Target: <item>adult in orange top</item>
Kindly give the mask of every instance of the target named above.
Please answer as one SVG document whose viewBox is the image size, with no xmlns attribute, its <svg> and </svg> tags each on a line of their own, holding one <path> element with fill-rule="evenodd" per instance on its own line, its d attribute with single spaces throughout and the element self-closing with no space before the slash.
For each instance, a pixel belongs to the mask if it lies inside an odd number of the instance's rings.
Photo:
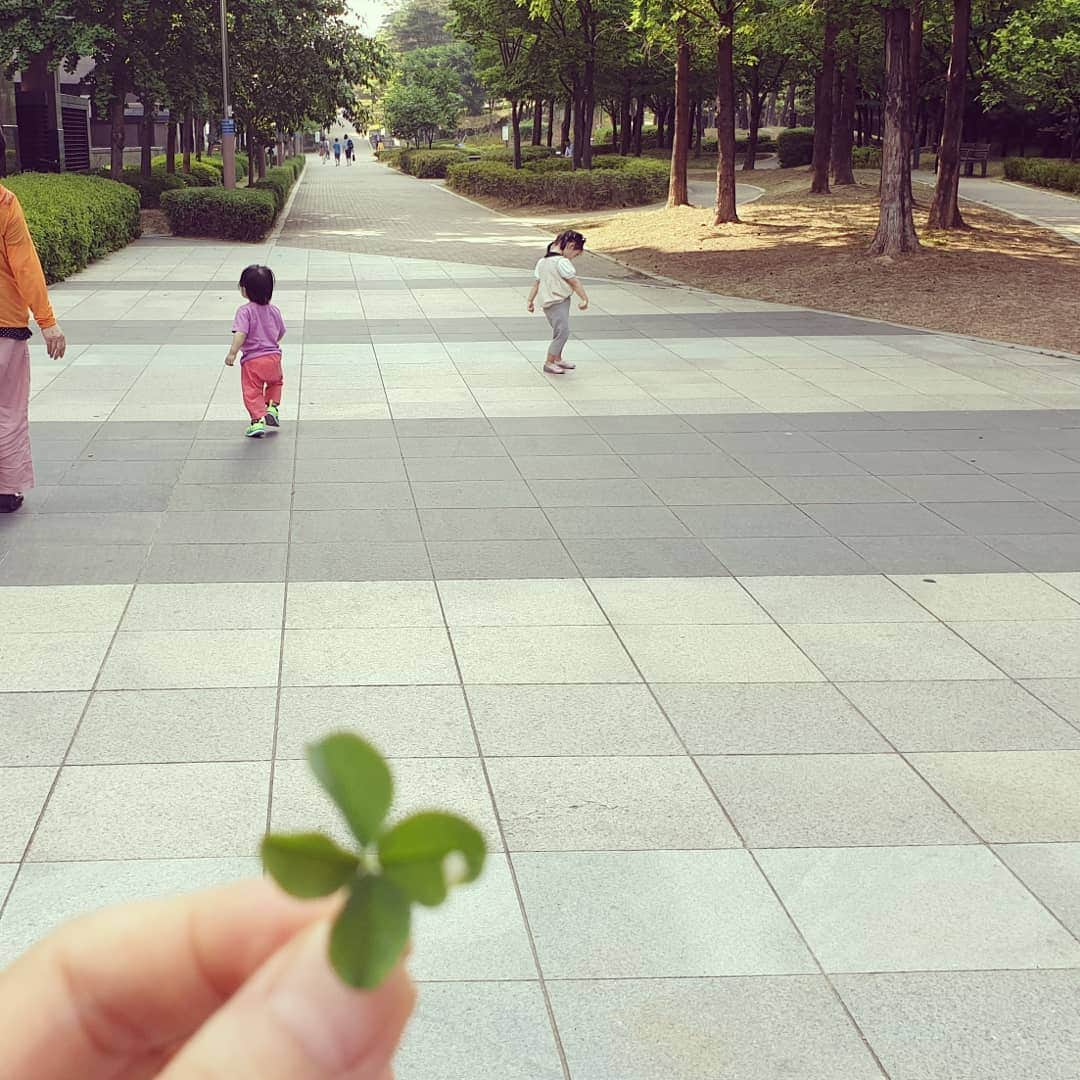
<svg viewBox="0 0 1080 1080">
<path fill-rule="evenodd" d="M 32 312 L 45 340 L 49 356 L 55 359 L 63 358 L 67 343 L 50 306 L 44 274 L 20 204 L 14 193 L 0 185 L 0 512 L 12 512 L 22 505 L 24 492 L 34 485 L 28 422 L 30 368 L 28 314 Z"/>
</svg>

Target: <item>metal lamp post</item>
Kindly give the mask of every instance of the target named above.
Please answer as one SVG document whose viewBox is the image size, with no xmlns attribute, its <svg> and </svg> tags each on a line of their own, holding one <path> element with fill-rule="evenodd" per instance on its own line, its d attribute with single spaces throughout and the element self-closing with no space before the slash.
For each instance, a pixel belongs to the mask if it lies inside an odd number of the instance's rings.
<svg viewBox="0 0 1080 1080">
<path fill-rule="evenodd" d="M 225 188 L 236 188 L 236 167 L 235 163 L 236 143 L 235 122 L 229 94 L 228 65 L 228 40 L 226 14 L 226 0 L 220 0 L 220 25 L 222 66 L 223 116 L 221 122 L 221 149 L 223 165 L 223 182 Z"/>
</svg>

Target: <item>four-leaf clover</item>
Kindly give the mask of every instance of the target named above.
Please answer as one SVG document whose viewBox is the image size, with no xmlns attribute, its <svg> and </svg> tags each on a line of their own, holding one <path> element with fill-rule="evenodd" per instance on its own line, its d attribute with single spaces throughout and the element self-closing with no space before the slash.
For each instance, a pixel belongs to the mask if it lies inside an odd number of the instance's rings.
<svg viewBox="0 0 1080 1080">
<path fill-rule="evenodd" d="M 482 871 L 487 847 L 478 829 L 462 818 L 443 812 L 419 812 L 388 828 L 384 826 L 393 798 L 393 780 L 385 760 L 371 745 L 353 734 L 335 734 L 307 748 L 307 759 L 318 780 L 340 810 L 359 846 L 358 852 L 347 851 L 322 833 L 267 835 L 260 846 L 264 868 L 285 891 L 300 898 L 325 897 L 347 887 L 349 897 L 332 928 L 329 952 L 333 967 L 345 982 L 359 988 L 374 989 L 397 964 L 409 939 L 411 902 L 435 907 L 447 897 L 450 886 L 475 880 Z"/>
</svg>

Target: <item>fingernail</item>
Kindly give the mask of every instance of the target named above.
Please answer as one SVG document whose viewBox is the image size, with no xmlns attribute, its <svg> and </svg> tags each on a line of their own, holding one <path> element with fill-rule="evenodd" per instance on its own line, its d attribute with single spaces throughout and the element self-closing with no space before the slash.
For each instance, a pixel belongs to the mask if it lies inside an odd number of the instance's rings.
<svg viewBox="0 0 1080 1080">
<path fill-rule="evenodd" d="M 361 1063 L 381 1064 L 377 1055 L 391 1053 L 412 1008 L 415 995 L 409 977 L 399 965 L 375 991 L 359 990 L 346 985 L 331 968 L 327 955 L 329 926 L 324 923 L 311 929 L 298 941 L 269 991 L 267 1006 L 283 1026 L 295 1037 L 311 1060 L 331 1074 L 354 1068 Z"/>
</svg>

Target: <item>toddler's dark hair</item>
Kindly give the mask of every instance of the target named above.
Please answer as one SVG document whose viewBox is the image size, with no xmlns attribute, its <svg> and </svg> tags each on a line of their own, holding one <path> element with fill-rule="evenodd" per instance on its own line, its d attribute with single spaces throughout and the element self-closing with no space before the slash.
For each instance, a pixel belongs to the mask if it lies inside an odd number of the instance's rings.
<svg viewBox="0 0 1080 1080">
<path fill-rule="evenodd" d="M 570 245 L 583 249 L 585 244 L 585 237 L 580 233 L 572 230 L 568 230 L 559 234 L 552 242 L 548 244 L 545 257 L 549 257 L 560 254 L 563 248 Z M 560 250 L 552 250 L 553 247 Z"/>
<path fill-rule="evenodd" d="M 244 290 L 249 300 L 263 306 L 269 304 L 272 298 L 275 282 L 274 274 L 268 266 L 253 264 L 244 269 L 241 275 L 239 284 Z"/>
</svg>

